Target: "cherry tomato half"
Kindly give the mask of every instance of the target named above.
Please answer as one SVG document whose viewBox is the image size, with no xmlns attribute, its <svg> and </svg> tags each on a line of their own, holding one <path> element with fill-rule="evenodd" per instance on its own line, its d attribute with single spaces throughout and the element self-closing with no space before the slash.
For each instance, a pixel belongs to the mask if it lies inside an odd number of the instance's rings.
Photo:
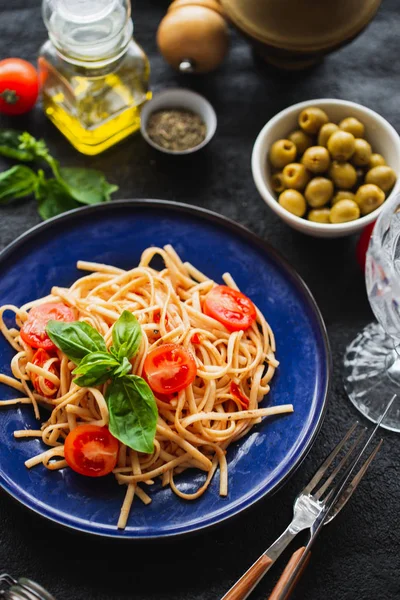
<svg viewBox="0 0 400 600">
<path fill-rule="evenodd" d="M 17 115 L 22 114 L 30 110 L 36 102 L 39 90 L 38 75 L 36 69 L 28 62 L 24 60 L 16 58 L 9 58 L 0 61 L 0 112 L 10 115 Z"/>
<path fill-rule="evenodd" d="M 56 390 L 56 386 L 49 380 L 45 379 L 45 385 L 51 390 L 50 394 L 47 390 L 41 388 L 40 381 L 40 376 L 33 372 L 29 374 L 32 382 L 32 383 L 37 392 L 43 396 L 50 397 L 54 394 Z M 55 355 L 52 355 L 42 348 L 39 348 L 35 353 L 32 360 L 33 364 L 43 368 L 48 361 L 55 357 Z M 59 376 L 55 361 L 53 361 L 47 370 L 56 375 Z"/>
<path fill-rule="evenodd" d="M 370 239 L 374 228 L 375 222 L 373 222 L 365 227 L 361 234 L 356 247 L 356 254 L 357 260 L 362 270 L 365 271 L 366 258 L 366 254 L 368 249 Z"/>
<path fill-rule="evenodd" d="M 66 436 L 64 448 L 65 458 L 69 466 L 75 471 L 80 474 L 91 477 L 99 477 L 107 475 L 114 469 L 117 462 L 119 447 L 119 443 L 117 439 L 111 435 L 107 427 L 101 427 L 89 424 L 76 427 Z"/>
<path fill-rule="evenodd" d="M 173 399 L 177 398 L 178 394 L 177 392 L 169 394 L 165 394 L 152 390 L 154 395 L 156 399 L 166 403 L 170 403 Z M 150 387 L 149 381 L 148 383 L 147 377 L 145 372 L 143 372 L 142 375 L 143 378 Z"/>
<path fill-rule="evenodd" d="M 187 387 L 194 381 L 197 370 L 195 361 L 193 357 L 186 349 L 179 345 L 170 343 L 158 346 L 149 352 L 145 360 L 143 368 L 145 377 L 152 390 L 157 394 L 171 394 Z"/>
<path fill-rule="evenodd" d="M 223 285 L 218 285 L 211 290 L 207 295 L 204 302 L 203 310 L 206 315 L 215 319 L 225 326 L 228 331 L 235 331 L 248 329 L 256 319 L 256 309 L 252 301 L 242 293 L 236 290 Z"/>
<path fill-rule="evenodd" d="M 27 319 L 23 324 L 20 331 L 21 339 L 33 348 L 43 348 L 47 350 L 54 350 L 56 347 L 47 335 L 46 328 L 48 321 L 53 320 L 68 322 L 75 321 L 75 316 L 73 310 L 65 305 L 60 303 L 46 303 L 33 307 L 30 311 Z"/>
</svg>

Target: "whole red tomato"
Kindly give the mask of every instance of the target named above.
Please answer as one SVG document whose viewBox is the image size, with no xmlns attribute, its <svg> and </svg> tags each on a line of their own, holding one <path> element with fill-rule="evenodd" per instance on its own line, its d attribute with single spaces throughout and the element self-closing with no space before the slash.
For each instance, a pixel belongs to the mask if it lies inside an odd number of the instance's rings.
<svg viewBox="0 0 400 600">
<path fill-rule="evenodd" d="M 10 115 L 17 115 L 22 114 L 30 110 L 36 102 L 39 90 L 38 75 L 36 69 L 28 62 L 24 60 L 16 58 L 10 58 L 0 61 L 0 112 Z"/>
<path fill-rule="evenodd" d="M 366 254 L 368 249 L 370 238 L 372 234 L 375 223 L 375 221 L 365 227 L 361 234 L 356 247 L 356 254 L 357 260 L 362 270 L 365 270 L 366 258 Z"/>
</svg>

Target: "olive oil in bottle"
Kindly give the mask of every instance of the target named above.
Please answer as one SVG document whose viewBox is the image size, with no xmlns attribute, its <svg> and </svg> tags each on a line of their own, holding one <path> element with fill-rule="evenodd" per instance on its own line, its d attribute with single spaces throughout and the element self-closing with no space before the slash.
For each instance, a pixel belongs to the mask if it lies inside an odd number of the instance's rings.
<svg viewBox="0 0 400 600">
<path fill-rule="evenodd" d="M 43 17 L 49 32 L 49 39 L 42 47 L 38 58 L 44 111 L 56 126 L 80 152 L 91 155 L 98 154 L 140 128 L 140 117 L 141 107 L 151 96 L 149 89 L 149 63 L 146 55 L 132 37 L 133 26 L 130 16 L 130 0 L 43 0 Z"/>
</svg>

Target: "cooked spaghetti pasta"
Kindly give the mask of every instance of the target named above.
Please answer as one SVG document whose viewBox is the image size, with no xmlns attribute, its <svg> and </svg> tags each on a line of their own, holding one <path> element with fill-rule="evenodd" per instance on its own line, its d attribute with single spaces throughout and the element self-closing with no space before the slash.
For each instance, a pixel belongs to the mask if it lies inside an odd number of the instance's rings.
<svg viewBox="0 0 400 600">
<path fill-rule="evenodd" d="M 102 335 L 108 348 L 112 343 L 112 327 L 124 310 L 133 313 L 139 321 L 143 334 L 139 351 L 131 361 L 133 373 L 141 376 L 145 359 L 149 351 L 165 343 L 180 344 L 195 357 L 197 372 L 194 382 L 171 398 L 157 397 L 158 418 L 153 454 L 140 453 L 120 444 L 117 463 L 114 473 L 118 483 L 128 485 L 117 527 L 125 528 L 135 496 L 147 505 L 151 500 L 145 489 L 158 477 L 180 497 L 189 500 L 197 498 L 205 492 L 215 472 L 219 468 L 220 494 L 224 497 L 228 492 L 228 470 L 225 451 L 229 445 L 247 434 L 252 427 L 266 416 L 292 412 L 292 405 L 259 408 L 259 404 L 270 389 L 270 383 L 277 365 L 274 335 L 262 313 L 257 309 L 257 320 L 246 330 L 229 332 L 220 322 L 202 312 L 204 298 L 216 284 L 194 266 L 183 262 L 170 245 L 162 249 L 153 247 L 145 250 L 138 266 L 127 271 L 108 265 L 79 261 L 77 267 L 91 273 L 73 282 L 70 288 L 53 287 L 50 295 L 19 307 L 7 305 L 0 308 L 0 329 L 16 352 L 11 364 L 12 377 L 0 373 L 0 382 L 13 387 L 17 393 L 14 399 L 0 401 L 0 406 L 32 404 L 36 417 L 40 419 L 39 406 L 46 417 L 40 428 L 14 432 L 17 438 L 40 437 L 49 449 L 25 462 L 28 468 L 41 464 L 52 470 L 65 467 L 64 441 L 70 431 L 83 424 L 108 425 L 109 416 L 105 394 L 108 383 L 95 387 L 79 387 L 74 381 L 73 371 L 76 365 L 60 351 L 41 366 L 33 363 L 33 350 L 21 338 L 19 329 L 27 319 L 31 308 L 47 302 L 60 302 L 74 310 L 78 320 L 88 323 Z M 189 467 L 204 471 L 204 483 L 193 494 L 181 491 L 175 477 Z M 14 312 L 17 327 L 9 328 L 3 318 L 6 311 Z M 165 267 L 158 271 L 149 265 L 156 255 L 162 258 Z M 231 276 L 225 273 L 223 280 L 228 287 L 238 289 Z M 239 396 L 231 391 L 233 382 L 240 391 Z M 30 384 L 32 376 L 36 378 L 35 392 Z M 240 402 L 240 395 L 246 398 L 247 406 Z"/>
</svg>

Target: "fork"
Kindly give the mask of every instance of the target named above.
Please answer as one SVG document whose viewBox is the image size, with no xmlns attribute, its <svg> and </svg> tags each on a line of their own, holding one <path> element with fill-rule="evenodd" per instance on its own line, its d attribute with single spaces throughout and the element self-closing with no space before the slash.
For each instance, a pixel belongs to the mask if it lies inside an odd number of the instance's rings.
<svg viewBox="0 0 400 600">
<path fill-rule="evenodd" d="M 358 425 L 357 421 L 348 431 L 342 439 L 322 463 L 306 486 L 295 499 L 293 509 L 293 517 L 291 523 L 277 539 L 252 565 L 220 600 L 245 600 L 269 570 L 274 563 L 294 538 L 303 530 L 310 529 L 318 517 L 327 505 L 335 491 L 334 480 L 347 469 L 353 453 L 359 444 L 367 429 L 363 429 L 358 435 L 350 447 L 324 482 L 320 483 L 327 471 L 333 464 L 335 459 L 343 449 L 354 433 Z M 325 522 L 325 524 L 331 521 L 340 511 L 350 498 L 378 451 L 383 440 L 381 440 L 338 499 Z"/>
<path fill-rule="evenodd" d="M 55 598 L 40 585 L 33 581 L 24 577 L 21 577 L 17 580 L 5 573 L 0 574 L 0 598 L 4 598 L 6 600 L 55 600 Z"/>
</svg>

